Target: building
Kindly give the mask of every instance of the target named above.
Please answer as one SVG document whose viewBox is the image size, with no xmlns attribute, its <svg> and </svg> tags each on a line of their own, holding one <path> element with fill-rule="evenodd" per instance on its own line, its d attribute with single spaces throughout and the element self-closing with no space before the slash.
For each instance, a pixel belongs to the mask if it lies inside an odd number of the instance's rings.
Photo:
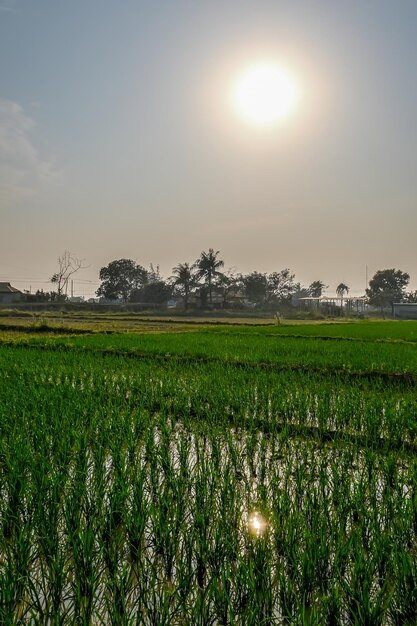
<svg viewBox="0 0 417 626">
<path fill-rule="evenodd" d="M 24 295 L 20 290 L 15 288 L 8 282 L 0 282 L 0 304 L 12 304 L 23 301 Z"/>
<path fill-rule="evenodd" d="M 417 303 L 393 303 L 393 317 L 397 319 L 417 320 Z"/>
</svg>

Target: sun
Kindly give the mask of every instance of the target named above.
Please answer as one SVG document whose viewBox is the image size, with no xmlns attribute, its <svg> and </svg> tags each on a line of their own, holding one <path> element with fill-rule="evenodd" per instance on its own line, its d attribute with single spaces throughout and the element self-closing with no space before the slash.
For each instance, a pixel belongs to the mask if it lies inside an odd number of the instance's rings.
<svg viewBox="0 0 417 626">
<path fill-rule="evenodd" d="M 238 78 L 235 82 L 232 93 L 235 107 L 239 115 L 248 122 L 257 126 L 271 126 L 289 115 L 295 108 L 299 94 L 298 86 L 293 76 L 283 68 L 273 63 L 262 62 L 247 68 Z"/>
</svg>

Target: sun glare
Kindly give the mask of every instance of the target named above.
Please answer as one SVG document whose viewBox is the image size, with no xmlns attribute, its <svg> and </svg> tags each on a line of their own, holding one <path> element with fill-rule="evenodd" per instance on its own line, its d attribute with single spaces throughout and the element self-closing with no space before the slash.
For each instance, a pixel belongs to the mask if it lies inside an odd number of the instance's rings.
<svg viewBox="0 0 417 626">
<path fill-rule="evenodd" d="M 294 109 L 298 99 L 298 90 L 296 82 L 289 72 L 277 65 L 270 63 L 260 63 L 245 70 L 236 81 L 233 91 L 233 98 L 238 114 L 247 121 L 258 126 L 270 126 L 290 114 Z"/>
<path fill-rule="evenodd" d="M 263 535 L 266 529 L 267 524 L 266 521 L 258 511 L 255 511 L 249 515 L 247 524 L 249 533 L 254 536 L 259 537 Z"/>
</svg>

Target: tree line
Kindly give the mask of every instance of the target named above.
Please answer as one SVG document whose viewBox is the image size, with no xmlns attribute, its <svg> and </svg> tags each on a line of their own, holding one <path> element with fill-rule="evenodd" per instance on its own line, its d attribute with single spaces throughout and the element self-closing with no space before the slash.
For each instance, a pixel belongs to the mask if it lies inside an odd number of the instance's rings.
<svg viewBox="0 0 417 626">
<path fill-rule="evenodd" d="M 152 267 L 148 270 L 131 259 L 121 259 L 113 261 L 101 269 L 99 275 L 101 282 L 96 295 L 110 301 L 118 300 L 122 302 L 160 304 L 173 297 L 181 297 L 184 309 L 188 309 L 191 301 L 198 297 L 200 304 L 211 308 L 216 305 L 225 306 L 238 305 L 242 300 L 261 308 L 272 308 L 279 304 L 288 303 L 307 296 L 321 296 L 326 286 L 322 281 L 314 281 L 307 289 L 295 280 L 295 276 L 288 268 L 268 274 L 255 271 L 245 275 L 236 273 L 231 270 L 224 270 L 224 262 L 220 257 L 220 252 L 211 248 L 203 252 L 194 263 L 185 262 L 177 265 L 172 269 L 172 275 L 165 281 L 161 276 L 158 268 Z"/>
<path fill-rule="evenodd" d="M 120 259 L 111 262 L 100 270 L 99 277 L 101 282 L 96 295 L 110 301 L 115 300 L 134 303 L 161 304 L 173 297 L 181 297 L 185 311 L 189 308 L 191 300 L 198 295 L 201 306 L 237 306 L 243 301 L 261 309 L 273 309 L 283 305 L 296 305 L 300 303 L 301 298 L 312 297 L 320 298 L 327 287 L 323 281 L 316 280 L 306 287 L 297 282 L 294 274 L 287 268 L 271 273 L 252 271 L 246 275 L 224 270 L 224 262 L 220 257 L 220 252 L 211 248 L 207 251 L 203 251 L 194 263 L 185 262 L 177 265 L 172 269 L 172 275 L 165 281 L 161 276 L 158 268 L 151 266 L 149 270 L 130 259 Z M 405 291 L 410 279 L 409 273 L 394 269 L 378 270 L 370 282 L 366 294 L 369 303 L 382 309 L 396 302 L 406 301 L 417 302 L 417 292 L 409 294 Z M 342 305 L 350 290 L 348 285 L 342 282 L 335 288 Z"/>
<path fill-rule="evenodd" d="M 112 261 L 100 269 L 99 276 L 101 283 L 95 294 L 103 301 L 163 306 L 172 298 L 180 299 L 184 310 L 197 304 L 202 308 L 252 306 L 259 309 L 272 310 L 300 305 L 302 298 L 320 298 L 328 287 L 322 280 L 316 280 L 306 287 L 297 282 L 294 274 L 287 268 L 270 273 L 255 271 L 245 274 L 225 269 L 224 261 L 220 257 L 220 252 L 211 248 L 207 251 L 203 251 L 194 263 L 184 262 L 172 267 L 172 275 L 166 279 L 161 276 L 158 266 L 147 269 L 132 259 L 120 259 Z M 417 291 L 406 291 L 410 278 L 408 273 L 395 269 L 378 270 L 370 281 L 365 295 L 369 304 L 382 310 L 397 302 L 417 303 Z M 58 268 L 51 278 L 51 283 L 56 286 L 56 291 L 47 292 L 39 291 L 29 296 L 31 300 L 47 302 L 67 301 L 70 278 L 79 270 L 88 267 L 67 250 L 58 260 Z M 342 308 L 345 300 L 349 295 L 350 287 L 341 281 L 335 289 Z"/>
</svg>

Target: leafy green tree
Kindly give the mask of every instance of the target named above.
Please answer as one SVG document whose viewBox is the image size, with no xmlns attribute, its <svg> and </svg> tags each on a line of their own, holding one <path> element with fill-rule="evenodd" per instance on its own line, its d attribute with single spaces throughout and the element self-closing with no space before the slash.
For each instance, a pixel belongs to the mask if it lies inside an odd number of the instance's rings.
<svg viewBox="0 0 417 626">
<path fill-rule="evenodd" d="M 369 287 L 365 290 L 369 303 L 380 308 L 381 312 L 387 307 L 395 302 L 399 302 L 403 301 L 405 294 L 405 289 L 409 283 L 410 277 L 408 273 L 395 269 L 387 269 L 377 271 L 369 283 Z"/>
<path fill-rule="evenodd" d="M 151 306 L 154 305 L 160 305 L 165 304 L 172 294 L 172 288 L 170 284 L 161 279 L 157 280 L 153 280 L 144 284 L 139 288 L 132 289 L 129 299 L 131 303 L 145 303 Z"/>
<path fill-rule="evenodd" d="M 227 307 L 239 293 L 239 279 L 231 268 L 218 277 L 216 288 L 217 293 L 221 295 L 222 299 L 222 306 Z"/>
<path fill-rule="evenodd" d="M 295 274 L 292 274 L 288 268 L 286 268 L 278 272 L 271 273 L 268 277 L 268 282 L 269 302 L 278 303 L 289 302 L 294 292 L 296 291 Z"/>
<path fill-rule="evenodd" d="M 196 261 L 193 266 L 195 270 L 195 275 L 198 280 L 202 279 L 206 282 L 210 305 L 212 305 L 212 291 L 215 280 L 222 275 L 220 268 L 224 267 L 224 261 L 218 258 L 220 251 L 214 252 L 214 248 L 210 248 L 208 252 L 202 252 L 200 256 Z"/>
<path fill-rule="evenodd" d="M 252 303 L 258 306 L 263 306 L 267 300 L 268 294 L 268 280 L 266 274 L 255 271 L 249 274 L 240 276 L 240 279 L 245 297 Z"/>
<path fill-rule="evenodd" d="M 299 283 L 295 283 L 294 288 L 294 290 L 291 297 L 291 303 L 295 306 L 300 306 L 302 298 L 306 298 L 310 295 L 309 294 L 308 288 L 307 288 L 303 286 Z"/>
<path fill-rule="evenodd" d="M 279 272 L 274 272 L 269 275 L 255 271 L 247 275 L 241 276 L 240 281 L 242 285 L 245 296 L 252 302 L 258 306 L 265 307 L 287 302 L 290 302 L 293 295 L 297 290 L 298 286 L 294 281 L 295 277 L 287 267 Z"/>
<path fill-rule="evenodd" d="M 107 266 L 101 268 L 99 275 L 102 282 L 97 291 L 97 295 L 112 300 L 121 298 L 126 302 L 129 300 L 133 290 L 137 290 L 147 283 L 147 271 L 141 266 L 137 264 L 131 259 L 122 259 L 113 261 Z"/>
<path fill-rule="evenodd" d="M 189 298 L 196 284 L 196 279 L 192 269 L 188 263 L 181 263 L 173 268 L 173 275 L 170 279 L 172 284 L 184 299 L 184 307 L 186 311 L 188 308 Z"/>
<path fill-rule="evenodd" d="M 406 293 L 404 297 L 404 301 L 408 303 L 417 303 L 417 290 L 413 291 L 415 292 L 411 291 Z"/>
</svg>

